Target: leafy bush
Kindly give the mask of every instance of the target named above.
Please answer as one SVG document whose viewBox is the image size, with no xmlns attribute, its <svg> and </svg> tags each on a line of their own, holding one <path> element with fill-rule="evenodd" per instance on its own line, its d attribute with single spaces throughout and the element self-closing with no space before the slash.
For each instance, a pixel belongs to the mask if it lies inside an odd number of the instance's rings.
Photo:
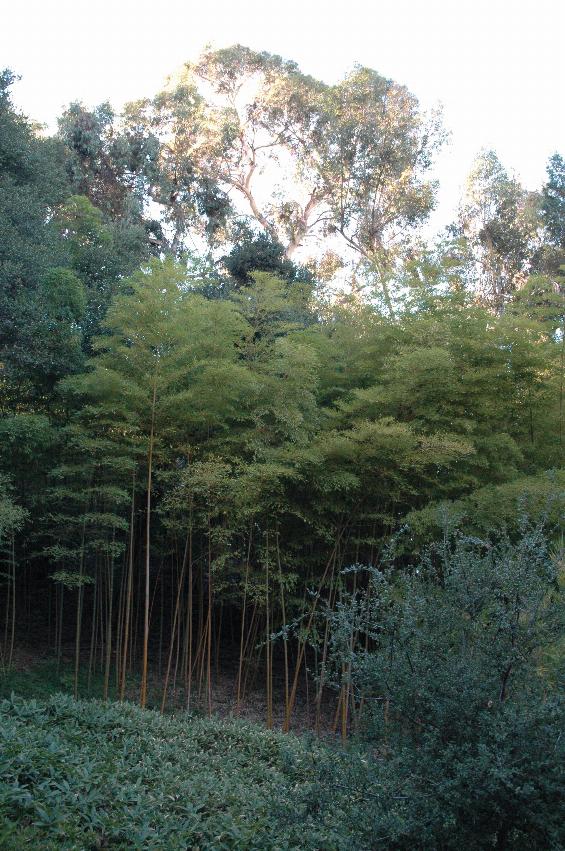
<svg viewBox="0 0 565 851">
<path fill-rule="evenodd" d="M 369 569 L 369 589 L 348 597 L 331 616 L 333 669 L 349 676 L 361 717 L 361 738 L 377 753 L 372 779 L 365 779 L 372 804 L 361 811 L 367 835 L 373 822 L 372 848 L 466 848 L 561 849 L 565 843 L 562 806 L 565 745 L 563 734 L 562 648 L 558 647 L 564 619 L 559 557 L 551 555 L 542 529 L 527 530 L 516 544 L 504 539 L 495 544 L 464 536 L 431 549 L 409 576 Z M 342 772 L 342 782 L 349 786 L 356 781 Z"/>
<path fill-rule="evenodd" d="M 525 515 L 531 518 L 543 518 L 547 525 L 559 527 L 565 512 L 565 470 L 559 469 L 530 476 L 523 476 L 503 484 L 485 486 L 458 500 L 429 503 L 425 508 L 409 513 L 406 518 L 410 538 L 403 546 L 414 552 L 424 543 L 433 538 L 437 540 L 443 537 L 446 524 L 452 527 L 458 526 L 469 533 L 485 536 L 494 528 L 500 529 L 505 528 L 514 533 L 519 532 L 521 520 Z"/>
<path fill-rule="evenodd" d="M 307 849 L 342 849 L 363 847 L 348 817 L 349 797 L 326 792 L 318 780 L 333 759 L 331 750 L 241 723 L 167 717 L 126 704 L 76 701 L 58 694 L 43 702 L 13 697 L 0 703 L 0 846 L 4 849 L 161 849 Z"/>
</svg>

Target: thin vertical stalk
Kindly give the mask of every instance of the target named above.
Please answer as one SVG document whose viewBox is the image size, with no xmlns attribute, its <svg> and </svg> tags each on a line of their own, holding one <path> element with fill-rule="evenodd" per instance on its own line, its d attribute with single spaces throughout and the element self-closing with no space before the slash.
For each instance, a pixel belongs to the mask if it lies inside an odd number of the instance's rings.
<svg viewBox="0 0 565 851">
<path fill-rule="evenodd" d="M 75 657 L 74 680 L 74 698 L 77 699 L 78 695 L 78 682 L 80 658 L 81 630 L 83 601 L 84 552 L 86 524 L 86 516 L 84 516 L 82 527 L 80 556 L 79 571 L 79 578 L 77 602 L 76 622 L 75 643 Z"/>
<path fill-rule="evenodd" d="M 164 713 L 166 704 L 167 694 L 171 668 L 173 652 L 175 640 L 177 622 L 179 614 L 181 595 L 184 583 L 184 578 L 188 560 L 189 546 L 189 536 L 187 535 L 181 573 L 178 585 L 173 621 L 171 632 L 171 639 L 169 651 L 161 704 L 161 713 Z"/>
<path fill-rule="evenodd" d="M 251 523 L 250 528 L 245 571 L 244 590 L 241 623 L 239 659 L 237 681 L 236 714 L 239 714 L 240 709 L 241 695 L 242 674 L 244 653 L 244 640 L 248 585 L 250 565 L 250 556 L 253 532 L 253 523 Z"/>
<path fill-rule="evenodd" d="M 145 541 L 146 547 L 145 572 L 144 632 L 143 637 L 142 678 L 140 696 L 140 706 L 144 709 L 147 699 L 148 659 L 149 627 L 150 587 L 150 556 L 151 534 L 151 496 L 153 461 L 155 418 L 157 383 L 157 373 L 156 369 L 153 378 L 150 436 L 148 454 L 148 474 L 146 508 L 146 530 Z"/>
<path fill-rule="evenodd" d="M 8 658 L 8 669 L 11 669 L 13 660 L 15 637 L 16 611 L 16 569 L 15 546 L 15 536 L 12 532 L 11 541 L 11 571 L 12 593 L 12 610 L 11 629 L 10 644 Z"/>
<path fill-rule="evenodd" d="M 108 565 L 109 577 L 108 602 L 106 653 L 103 696 L 104 701 L 108 699 L 113 637 L 112 625 L 113 615 L 114 579 L 114 548 L 112 547 Z M 112 531 L 112 545 L 114 544 L 115 536 L 115 530 Z"/>
<path fill-rule="evenodd" d="M 301 667 L 304 656 L 306 641 L 306 637 L 299 643 L 299 649 L 288 707 L 283 726 L 283 731 L 288 732 L 290 728 L 290 721 L 292 712 L 295 704 L 298 686 L 298 681 Z M 306 629 L 306 636 L 308 635 L 310 631 L 314 618 L 318 600 L 329 570 L 336 557 L 339 544 L 343 532 L 343 528 L 339 532 L 331 554 L 328 560 L 322 577 L 319 584 L 318 592 L 315 597 L 312 606 Z"/>
<path fill-rule="evenodd" d="M 281 609 L 283 632 L 284 669 L 285 706 L 285 717 L 288 712 L 289 706 L 289 671 L 288 648 L 288 638 L 286 632 L 286 618 L 285 597 L 284 584 L 282 574 L 279 540 L 279 533 L 277 527 L 276 536 L 276 551 L 281 601 Z"/>
<path fill-rule="evenodd" d="M 186 699 L 186 707 L 188 712 L 190 709 L 192 682 L 192 655 L 193 633 L 193 541 L 192 518 L 192 496 L 191 494 L 189 509 L 189 542 L 188 565 L 188 597 L 187 606 L 188 610 L 187 615 L 188 619 L 187 628 L 187 633 L 188 651 L 185 677 Z"/>
<path fill-rule="evenodd" d="M 210 514 L 208 511 L 208 584 L 207 607 L 208 611 L 207 620 L 207 695 L 208 714 L 211 718 L 212 710 L 212 695 L 211 672 L 212 628 L 212 562 L 211 539 L 211 521 Z"/>
</svg>

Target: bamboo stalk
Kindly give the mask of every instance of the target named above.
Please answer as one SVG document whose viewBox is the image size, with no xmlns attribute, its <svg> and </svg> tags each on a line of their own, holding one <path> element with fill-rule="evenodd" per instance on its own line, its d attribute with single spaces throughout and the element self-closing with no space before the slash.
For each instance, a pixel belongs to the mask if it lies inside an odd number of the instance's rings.
<svg viewBox="0 0 565 851">
<path fill-rule="evenodd" d="M 156 396 L 157 386 L 157 375 L 155 370 L 153 381 L 150 435 L 148 457 L 148 472 L 146 514 L 146 548 L 145 571 L 145 594 L 144 619 L 142 670 L 142 677 L 140 695 L 140 707 L 145 708 L 147 697 L 148 663 L 149 623 L 150 589 L 150 555 L 151 533 L 151 497 L 155 419 Z"/>
</svg>

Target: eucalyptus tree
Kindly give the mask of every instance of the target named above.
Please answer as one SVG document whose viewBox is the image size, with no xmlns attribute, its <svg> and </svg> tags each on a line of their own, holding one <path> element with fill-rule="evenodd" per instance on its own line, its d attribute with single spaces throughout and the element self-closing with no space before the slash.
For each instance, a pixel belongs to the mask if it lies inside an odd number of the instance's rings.
<svg viewBox="0 0 565 851">
<path fill-rule="evenodd" d="M 486 303 L 498 311 L 503 310 L 511 295 L 524 284 L 531 269 L 533 261 L 542 243 L 539 194 L 526 191 L 515 178 L 509 175 L 493 151 L 483 151 L 476 159 L 468 178 L 466 190 L 459 209 L 457 226 L 460 234 L 464 237 L 468 253 L 470 283 L 482 296 Z"/>
<path fill-rule="evenodd" d="M 120 127 L 116 114 L 108 101 L 90 110 L 81 103 L 73 101 L 58 120 L 58 137 L 66 148 L 65 166 L 75 194 L 85 196 L 110 219 L 141 223 L 145 220 L 143 207 L 147 188 L 155 176 L 159 147 L 158 142 L 154 135 L 130 124 L 127 129 Z"/>
<path fill-rule="evenodd" d="M 550 243 L 562 249 L 565 245 L 565 160 L 560 154 L 556 153 L 550 157 L 547 167 L 547 180 L 542 190 L 542 211 L 544 223 L 547 230 Z"/>
<path fill-rule="evenodd" d="M 303 74 L 294 62 L 238 45 L 222 50 L 204 52 L 196 62 L 186 64 L 155 99 L 128 106 L 127 113 L 136 126 L 141 122 L 161 140 L 161 179 L 168 189 L 159 196 L 172 212 L 178 237 L 193 215 L 194 186 L 208 186 L 211 199 L 217 199 L 218 237 L 230 237 L 223 227 L 228 201 L 246 211 L 267 236 L 284 244 L 287 259 L 313 238 L 337 234 L 353 252 L 372 268 L 381 268 L 381 283 L 386 284 L 385 270 L 409 233 L 425 219 L 434 204 L 434 185 L 425 177 L 442 136 L 437 115 L 424 116 L 415 97 L 405 88 L 367 68 L 357 68 L 337 85 L 328 85 Z M 211 202 L 204 197 L 199 206 L 205 211 Z"/>
<path fill-rule="evenodd" d="M 546 170 L 547 178 L 541 192 L 541 222 L 543 229 L 543 244 L 540 248 L 535 258 L 534 267 L 535 272 L 548 275 L 554 278 L 560 275 L 565 264 L 565 160 L 559 153 L 555 153 L 549 159 Z"/>
<path fill-rule="evenodd" d="M 299 127 L 293 142 L 299 146 L 301 157 L 316 176 L 317 193 L 315 197 L 318 209 L 322 210 L 322 232 L 324 236 L 339 235 L 364 268 L 375 277 L 383 293 L 388 310 L 393 311 L 388 281 L 394 276 L 397 259 L 404 257 L 420 227 L 434 207 L 436 185 L 428 175 L 434 156 L 444 140 L 439 111 L 424 115 L 416 98 L 406 88 L 368 68 L 357 67 L 336 85 L 323 88 L 314 107 L 315 117 L 306 134 Z"/>
</svg>

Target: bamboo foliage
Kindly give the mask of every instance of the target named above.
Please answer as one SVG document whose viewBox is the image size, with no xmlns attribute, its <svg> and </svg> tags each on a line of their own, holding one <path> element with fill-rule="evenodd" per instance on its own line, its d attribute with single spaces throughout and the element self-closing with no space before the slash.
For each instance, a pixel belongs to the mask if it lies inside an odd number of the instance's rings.
<svg viewBox="0 0 565 851">
<path fill-rule="evenodd" d="M 391 534 L 411 511 L 411 518 L 438 500 L 452 500 L 512 481 L 561 461 L 562 446 L 554 435 L 560 419 L 561 339 L 527 306 L 517 304 L 515 313 L 495 318 L 459 293 L 414 293 L 394 322 L 369 305 L 338 305 L 317 314 L 289 284 L 263 272 L 231 299 L 204 298 L 187 280 L 186 269 L 166 259 L 150 263 L 130 279 L 110 308 L 86 372 L 63 381 L 58 390 L 69 415 L 58 428 L 60 445 L 34 509 L 42 520 L 34 534 L 50 578 L 51 641 L 60 664 L 72 658 L 75 695 L 79 693 L 82 671 L 102 676 L 103 696 L 136 697 L 142 705 L 200 707 L 211 715 L 228 681 L 232 711 L 239 714 L 254 690 L 262 693 L 266 726 L 293 727 L 299 706 L 321 730 L 330 689 L 328 666 L 330 635 L 321 614 L 356 592 L 357 574 L 342 574 L 349 563 L 374 564 Z M 17 578 L 25 511 L 4 527 L 3 664 L 10 664 L 24 585 Z M 340 674 L 340 690 L 331 710 L 336 728 L 345 739 L 361 712 L 349 685 L 351 673 L 346 664 Z M 10 423 L 10 434 L 32 433 L 32 423 Z M 25 462 L 15 466 L 14 494 L 25 475 Z M 350 654 L 359 642 L 354 630 L 347 637 Z"/>
</svg>

